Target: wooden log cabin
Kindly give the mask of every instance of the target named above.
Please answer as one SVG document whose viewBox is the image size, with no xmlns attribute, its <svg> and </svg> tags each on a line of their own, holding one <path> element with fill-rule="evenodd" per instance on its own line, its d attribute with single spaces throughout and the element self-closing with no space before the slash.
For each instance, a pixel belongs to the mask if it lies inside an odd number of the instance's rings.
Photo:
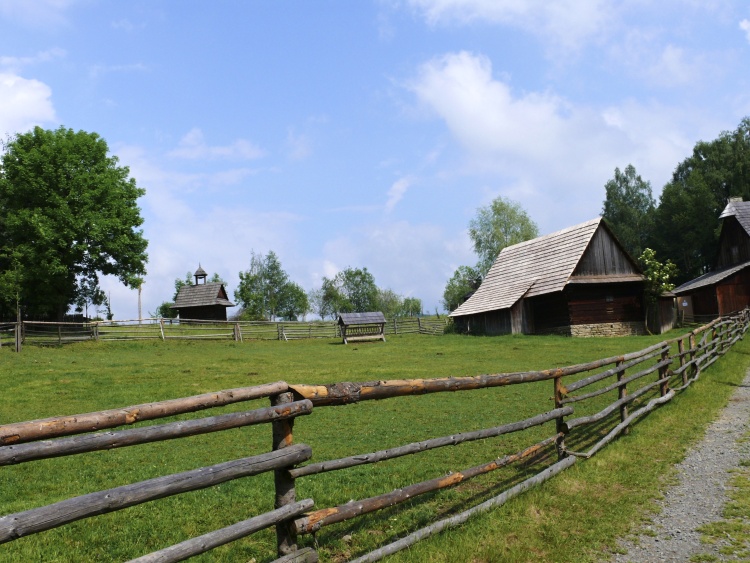
<svg viewBox="0 0 750 563">
<path fill-rule="evenodd" d="M 688 320 L 707 320 L 735 312 L 750 306 L 750 202 L 745 202 L 740 198 L 732 198 L 719 216 L 722 221 L 716 269 L 683 284 L 674 290 L 680 306 L 684 311 Z"/>
<path fill-rule="evenodd" d="M 174 304 L 169 308 L 176 309 L 181 319 L 200 320 L 210 320 L 227 321 L 226 309 L 235 305 L 229 301 L 223 283 L 207 283 L 207 274 L 200 265 L 194 274 L 195 280 L 195 285 L 186 285 L 181 287 Z"/>
<path fill-rule="evenodd" d="M 494 335 L 511 333 L 538 334 L 552 333 L 575 336 L 618 336 L 644 333 L 644 278 L 638 264 L 627 253 L 601 218 L 592 220 L 545 236 L 504 248 L 500 253 L 477 291 L 466 301 L 450 314 L 459 330 L 470 333 Z"/>
</svg>

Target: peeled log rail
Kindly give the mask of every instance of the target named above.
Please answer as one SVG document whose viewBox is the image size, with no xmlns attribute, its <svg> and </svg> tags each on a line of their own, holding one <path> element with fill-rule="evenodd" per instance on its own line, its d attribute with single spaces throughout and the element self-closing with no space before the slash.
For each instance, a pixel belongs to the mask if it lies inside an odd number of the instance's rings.
<svg viewBox="0 0 750 563">
<path fill-rule="evenodd" d="M 312 548 L 308 547 L 296 551 L 290 554 L 281 557 L 272 561 L 271 563 L 318 563 L 319 560 L 317 552 Z"/>
<path fill-rule="evenodd" d="M 290 385 L 289 388 L 302 398 L 310 399 L 315 406 L 324 406 L 343 405 L 366 400 L 377 400 L 401 396 L 417 395 L 440 392 L 469 390 L 548 380 L 591 370 L 619 361 L 626 362 L 664 347 L 664 343 L 659 343 L 643 350 L 623 355 L 571 366 L 547 370 L 501 374 L 425 379 L 375 381 L 358 383 L 354 382 L 346 382 L 324 385 Z"/>
<path fill-rule="evenodd" d="M 5 516 L 0 519 L 0 543 L 11 541 L 20 537 L 54 528 L 78 520 L 123 509 L 131 506 L 181 493 L 205 488 L 235 479 L 293 465 L 309 459 L 312 455 L 311 448 L 303 443 L 279 450 L 264 454 L 231 461 L 180 473 L 156 478 L 133 484 L 71 498 L 49 505 Z"/>
<path fill-rule="evenodd" d="M 567 433 L 575 427 L 596 422 L 604 418 L 613 412 L 621 406 L 629 403 L 646 393 L 658 385 L 667 383 L 670 377 L 667 376 L 641 388 L 612 403 L 594 415 L 583 417 L 563 422 L 564 430 Z"/>
<path fill-rule="evenodd" d="M 324 526 L 343 521 L 404 502 L 416 496 L 456 485 L 477 476 L 496 470 L 509 464 L 537 453 L 545 447 L 555 443 L 559 436 L 555 435 L 521 451 L 479 466 L 470 468 L 462 472 L 452 473 L 446 476 L 414 484 L 382 495 L 348 503 L 337 507 L 322 509 L 309 514 L 295 522 L 297 533 L 312 533 Z"/>
<path fill-rule="evenodd" d="M 357 455 L 308 465 L 290 470 L 289 474 L 294 478 L 352 467 L 357 465 L 368 464 L 421 452 L 440 447 L 455 445 L 465 442 L 494 437 L 526 429 L 573 413 L 572 407 L 565 407 L 548 412 L 521 421 L 492 428 L 457 434 L 445 437 L 436 438 L 371 453 Z"/>
<path fill-rule="evenodd" d="M 474 515 L 483 513 L 502 505 L 529 489 L 544 482 L 576 463 L 576 457 L 567 457 L 532 477 L 518 484 L 497 496 L 482 503 L 466 511 L 434 523 L 390 544 L 371 552 L 364 556 L 351 561 L 349 563 L 370 563 L 378 561 L 387 556 L 407 548 L 421 540 L 436 534 L 443 530 L 456 527 L 464 523 Z"/>
<path fill-rule="evenodd" d="M 606 378 L 611 377 L 632 367 L 660 355 L 660 354 L 665 347 L 662 342 L 656 350 L 646 355 L 640 357 L 632 361 L 618 365 L 605 371 L 579 380 L 566 385 L 566 391 L 572 392 Z"/>
<path fill-rule="evenodd" d="M 77 434 L 129 424 L 145 420 L 149 420 L 206 409 L 269 396 L 288 391 L 288 386 L 286 382 L 281 381 L 263 385 L 225 390 L 193 396 L 89 413 L 14 423 L 0 426 L 0 445 L 4 445 Z"/>
<path fill-rule="evenodd" d="M 616 426 L 603 438 L 592 447 L 588 452 L 584 453 L 575 452 L 568 450 L 564 451 L 571 456 L 579 457 L 587 459 L 591 457 L 603 447 L 610 442 L 626 428 L 637 418 L 653 410 L 659 405 L 667 402 L 673 398 L 675 394 L 675 390 L 671 388 L 666 395 L 650 400 L 647 405 L 631 414 L 624 420 Z"/>
<path fill-rule="evenodd" d="M 672 363 L 673 359 L 666 359 L 648 368 L 630 376 L 617 381 L 607 386 L 592 392 L 585 394 L 566 398 L 562 400 L 562 404 L 576 402 L 592 398 L 616 389 L 640 378 L 650 374 Z M 619 368 L 614 373 L 621 371 Z"/>
<path fill-rule="evenodd" d="M 33 442 L 0 447 L 0 466 L 17 464 L 34 460 L 123 447 L 190 436 L 286 419 L 311 413 L 313 407 L 310 401 L 305 400 L 297 402 L 238 413 L 232 413 L 210 417 L 119 431 Z"/>
<path fill-rule="evenodd" d="M 310 498 L 266 513 L 180 543 L 158 551 L 133 559 L 128 563 L 171 563 L 181 561 L 193 556 L 204 553 L 222 545 L 238 540 L 260 530 L 267 528 L 290 518 L 297 516 L 312 507 L 314 503 Z"/>
</svg>

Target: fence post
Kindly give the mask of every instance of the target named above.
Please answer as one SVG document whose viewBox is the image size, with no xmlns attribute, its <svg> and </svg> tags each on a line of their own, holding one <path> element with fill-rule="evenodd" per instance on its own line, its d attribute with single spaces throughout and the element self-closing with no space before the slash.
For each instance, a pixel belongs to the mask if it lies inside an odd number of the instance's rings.
<svg viewBox="0 0 750 563">
<path fill-rule="evenodd" d="M 658 376 L 659 380 L 666 378 L 668 373 L 668 366 L 666 365 L 659 368 L 658 372 Z M 660 394 L 662 397 L 666 395 L 668 391 L 668 381 L 665 381 L 660 384 Z M 666 360 L 669 356 L 669 347 L 667 344 L 662 350 L 661 357 L 661 361 Z"/>
<path fill-rule="evenodd" d="M 418 333 L 421 334 L 422 332 L 421 318 L 419 317 L 417 317 L 418 325 Z"/>
<path fill-rule="evenodd" d="M 623 422 L 627 419 L 628 415 L 628 408 L 627 404 L 620 405 L 620 414 L 621 422 Z M 627 395 L 627 390 L 626 385 L 624 383 L 618 386 L 618 399 L 624 399 Z M 621 382 L 624 377 L 624 369 L 618 369 L 617 375 L 617 381 Z M 615 364 L 617 368 L 620 368 L 624 362 L 621 360 L 617 360 Z M 629 427 L 625 427 L 623 431 L 624 436 L 625 435 L 629 434 Z"/>
<path fill-rule="evenodd" d="M 274 508 L 279 508 L 296 502 L 296 493 L 293 479 L 285 468 L 274 470 L 275 500 Z M 296 530 L 293 521 L 276 524 L 277 546 L 277 552 L 280 557 L 296 551 Z M 272 422 L 273 446 L 274 451 L 293 445 L 293 430 L 294 418 L 290 419 Z M 270 397 L 272 407 L 293 402 L 293 393 L 287 392 Z"/>
<path fill-rule="evenodd" d="M 161 338 L 164 342 L 165 339 L 164 328 L 164 319 L 162 318 L 161 317 L 159 321 L 160 325 L 160 330 Z"/>
<path fill-rule="evenodd" d="M 696 343 L 695 334 L 691 332 L 689 337 L 690 355 L 691 360 L 692 364 L 691 370 L 693 377 L 698 373 L 698 368 L 695 363 L 696 353 Z"/>
<path fill-rule="evenodd" d="M 393 319 L 394 330 L 394 334 L 398 334 L 397 329 L 397 321 L 395 315 Z"/>
<path fill-rule="evenodd" d="M 684 342 L 683 338 L 680 338 L 677 343 L 678 345 L 678 352 L 680 356 L 679 362 L 680 364 L 680 368 L 684 368 L 686 362 L 684 354 Z M 681 373 L 682 373 L 682 380 L 684 386 L 688 383 L 688 379 L 687 370 L 683 369 Z"/>
<path fill-rule="evenodd" d="M 556 431 L 558 435 L 556 441 L 556 446 L 558 455 L 558 459 L 562 459 L 568 456 L 565 451 L 565 441 L 564 418 L 559 416 L 556 420 Z M 562 376 L 558 376 L 554 378 L 554 398 L 555 408 L 561 408 L 563 405 L 562 401 L 564 388 L 562 382 Z"/>
<path fill-rule="evenodd" d="M 22 348 L 22 322 L 17 322 L 15 328 L 15 352 L 20 353 Z"/>
</svg>

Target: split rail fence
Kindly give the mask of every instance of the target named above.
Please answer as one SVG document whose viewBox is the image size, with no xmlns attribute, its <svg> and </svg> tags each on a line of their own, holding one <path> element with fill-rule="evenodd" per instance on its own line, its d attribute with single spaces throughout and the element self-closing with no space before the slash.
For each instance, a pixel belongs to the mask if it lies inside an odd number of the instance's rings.
<svg viewBox="0 0 750 563">
<path fill-rule="evenodd" d="M 73 521 L 268 471 L 274 471 L 275 509 L 224 528 L 141 557 L 134 561 L 178 561 L 246 536 L 263 528 L 275 526 L 278 561 L 317 561 L 318 555 L 313 547 L 298 548 L 298 537 L 331 525 L 374 513 L 521 462 L 526 466 L 502 493 L 459 513 L 443 518 L 358 557 L 356 562 L 377 561 L 438 532 L 460 525 L 473 515 L 490 510 L 572 466 L 578 459 L 592 456 L 642 416 L 665 403 L 691 384 L 749 330 L 750 313 L 746 312 L 716 320 L 679 337 L 656 344 L 639 351 L 577 365 L 538 371 L 427 379 L 292 385 L 280 382 L 98 412 L 2 425 L 0 429 L 0 465 L 20 464 L 46 458 L 130 446 L 270 422 L 273 450 L 236 460 L 75 497 L 0 517 L 0 543 L 48 530 Z M 537 408 L 535 415 L 511 423 L 403 444 L 372 452 L 354 452 L 348 457 L 303 464 L 313 456 L 310 446 L 294 441 L 293 426 L 297 417 L 313 415 L 319 408 L 426 394 L 499 388 L 516 385 L 549 385 L 554 397 L 554 409 Z M 468 468 L 461 468 L 369 498 L 358 498 L 358 487 L 340 485 L 341 499 L 357 499 L 313 510 L 313 499 L 296 500 L 307 481 L 295 485 L 297 479 L 376 463 L 450 446 L 527 431 L 521 449 Z M 105 431 L 117 427 L 261 398 L 270 399 L 270 407 L 143 427 Z M 346 439 L 342 418 L 340 440 Z M 526 477 L 531 468 L 536 468 L 533 477 Z"/>
<path fill-rule="evenodd" d="M 335 321 L 322 321 L 302 322 L 280 321 L 257 322 L 247 321 L 207 321 L 184 319 L 170 319 L 156 318 L 150 319 L 115 321 L 99 321 L 87 323 L 73 323 L 28 321 L 0 324 L 0 346 L 15 346 L 18 351 L 23 344 L 50 346 L 93 340 L 109 341 L 186 339 L 191 340 L 287 340 L 313 338 L 341 338 L 341 329 Z M 436 335 L 443 334 L 448 318 L 406 317 L 387 320 L 385 327 L 385 335 L 400 334 L 415 334 Z"/>
</svg>

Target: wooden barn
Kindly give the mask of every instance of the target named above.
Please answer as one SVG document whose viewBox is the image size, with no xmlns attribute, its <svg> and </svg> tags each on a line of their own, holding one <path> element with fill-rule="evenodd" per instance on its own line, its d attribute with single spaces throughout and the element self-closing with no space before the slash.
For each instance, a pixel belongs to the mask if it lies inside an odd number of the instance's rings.
<svg viewBox="0 0 750 563">
<path fill-rule="evenodd" d="M 200 265 L 195 274 L 195 284 L 181 287 L 174 304 L 171 308 L 176 309 L 181 319 L 202 320 L 212 320 L 227 321 L 226 309 L 235 305 L 229 301 L 223 283 L 207 283 L 207 274 Z"/>
<path fill-rule="evenodd" d="M 674 290 L 682 309 L 687 313 L 686 317 L 690 320 L 691 316 L 700 320 L 705 320 L 732 313 L 750 306 L 750 202 L 743 202 L 741 198 L 732 198 L 720 216 L 722 221 L 716 270 L 710 272 L 683 284 Z"/>
<path fill-rule="evenodd" d="M 450 314 L 459 329 L 465 332 L 491 335 L 512 333 L 537 334 L 553 333 L 576 336 L 613 336 L 645 333 L 643 301 L 644 278 L 635 260 L 628 255 L 600 217 L 587 222 L 541 237 L 505 248 L 500 253 L 477 291 Z"/>
</svg>

